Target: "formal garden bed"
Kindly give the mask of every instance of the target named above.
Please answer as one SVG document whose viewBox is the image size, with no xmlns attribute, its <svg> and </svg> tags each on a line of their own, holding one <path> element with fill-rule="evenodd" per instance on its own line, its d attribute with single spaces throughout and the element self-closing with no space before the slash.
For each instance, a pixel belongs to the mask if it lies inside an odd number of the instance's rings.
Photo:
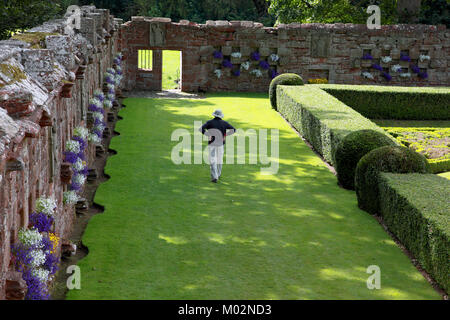
<svg viewBox="0 0 450 320">
<path fill-rule="evenodd" d="M 449 150 L 450 88 L 415 88 L 337 85 L 294 85 L 278 83 L 275 108 L 286 118 L 326 161 L 335 167 L 339 184 L 348 189 L 355 189 L 360 208 L 376 216 L 405 247 L 444 290 L 448 292 L 449 252 L 449 228 L 450 222 L 448 200 L 450 196 L 449 181 L 432 173 L 443 173 L 443 177 L 448 177 Z"/>
</svg>

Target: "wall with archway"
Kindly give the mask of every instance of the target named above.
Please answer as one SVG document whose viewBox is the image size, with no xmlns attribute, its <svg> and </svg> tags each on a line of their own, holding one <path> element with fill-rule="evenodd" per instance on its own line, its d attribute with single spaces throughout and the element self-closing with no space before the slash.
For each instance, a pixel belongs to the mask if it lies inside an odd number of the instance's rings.
<svg viewBox="0 0 450 320">
<path fill-rule="evenodd" d="M 182 90 L 187 92 L 204 91 L 266 91 L 271 80 L 271 70 L 278 73 L 293 72 L 301 75 L 306 79 L 326 78 L 330 83 L 347 84 L 366 84 L 412 86 L 448 86 L 450 82 L 449 74 L 450 58 L 450 32 L 445 26 L 411 25 L 398 25 L 384 26 L 379 30 L 369 30 L 365 25 L 343 24 L 298 24 L 280 25 L 275 28 L 268 28 L 259 23 L 247 21 L 209 21 L 205 24 L 199 24 L 185 20 L 175 23 L 167 18 L 134 17 L 129 21 L 121 26 L 122 51 L 128 59 L 127 80 L 126 89 L 136 89 L 159 90 L 161 79 L 161 50 L 180 50 L 183 54 Z M 154 49 L 154 71 L 140 71 L 137 66 L 137 51 L 143 49 Z M 255 51 L 259 53 L 261 60 L 269 62 L 268 69 L 261 67 L 258 62 L 251 59 L 251 54 Z M 399 72 L 393 72 L 392 65 L 400 64 L 403 73 L 410 73 L 412 77 L 402 77 Z M 245 70 L 240 68 L 240 63 L 250 61 L 250 70 Z M 222 65 L 223 59 L 231 59 L 230 69 Z M 214 51 L 220 51 L 224 58 L 218 59 L 213 56 Z M 375 79 L 363 78 L 363 72 L 370 72 Z M 384 56 L 390 56 L 392 61 L 385 63 L 380 59 Z M 275 62 L 270 59 L 270 54 L 276 54 L 280 59 Z M 387 81 L 382 72 L 388 72 L 393 80 Z M 242 56 L 237 58 L 231 56 L 231 52 L 240 52 Z M 256 68 L 263 74 L 259 77 L 251 72 Z M 402 61 L 401 55 L 407 55 L 411 61 Z M 214 71 L 218 69 L 222 71 L 219 79 Z M 414 69 L 427 76 L 423 80 Z M 430 57 L 422 62 L 419 55 Z M 368 53 L 373 59 L 362 59 Z M 373 69 L 373 64 L 378 65 L 382 70 Z M 240 69 L 240 75 L 233 73 Z"/>
</svg>

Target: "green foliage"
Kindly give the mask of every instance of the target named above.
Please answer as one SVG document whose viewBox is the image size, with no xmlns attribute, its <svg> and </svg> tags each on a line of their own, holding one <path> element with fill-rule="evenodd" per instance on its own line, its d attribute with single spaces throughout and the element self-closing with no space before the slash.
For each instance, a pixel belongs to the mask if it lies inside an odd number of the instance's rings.
<svg viewBox="0 0 450 320">
<path fill-rule="evenodd" d="M 357 164 L 362 157 L 370 151 L 383 146 L 396 145 L 394 141 L 385 134 L 372 130 L 361 130 L 350 133 L 346 136 L 337 147 L 335 155 L 335 167 L 339 183 L 346 189 L 354 189 L 355 171 Z"/>
<path fill-rule="evenodd" d="M 378 181 L 380 172 L 402 173 L 429 173 L 430 169 L 427 159 L 422 155 L 406 147 L 394 146 L 385 146 L 373 150 L 361 158 L 357 165 L 355 175 L 355 185 L 358 202 L 358 206 L 362 209 L 372 214 L 379 214 L 380 208 L 380 200 L 378 186 Z"/>
<path fill-rule="evenodd" d="M 450 89 L 446 88 L 420 88 L 376 86 L 336 85 L 320 85 L 321 88 L 343 102 L 370 119 L 379 119 L 432 120 L 450 120 Z"/>
<path fill-rule="evenodd" d="M 0 39 L 7 39 L 15 32 L 24 30 L 42 23 L 45 21 L 55 18 L 60 14 L 62 9 L 58 1 L 54 2 L 45 0 L 9 0 L 9 1 L 0 1 Z"/>
<path fill-rule="evenodd" d="M 290 73 L 287 73 L 279 75 L 272 80 L 269 87 L 269 98 L 273 109 L 277 110 L 276 95 L 276 89 L 278 85 L 303 85 L 304 83 L 302 77 L 296 74 Z"/>
<path fill-rule="evenodd" d="M 312 23 L 358 23 L 362 24 L 366 22 L 369 16 L 366 11 L 368 6 L 371 4 L 379 5 L 382 12 L 382 24 L 390 24 L 395 23 L 397 19 L 396 12 L 396 5 L 395 1 L 389 0 L 379 0 L 375 1 L 363 0 L 324 0 L 320 1 L 314 0 L 271 0 L 269 12 L 276 17 L 278 23 L 289 23 L 293 22 Z"/>
<path fill-rule="evenodd" d="M 450 170 L 450 159 L 448 158 L 444 159 L 434 159 L 428 160 L 430 165 L 430 169 L 432 173 L 440 173 L 449 172 Z"/>
<path fill-rule="evenodd" d="M 450 0 L 422 0 L 421 4 L 420 23 L 434 25 L 443 24 L 450 28 Z"/>
<path fill-rule="evenodd" d="M 279 112 L 299 131 L 301 135 L 311 143 L 315 150 L 323 156 L 325 160 L 333 165 L 336 164 L 333 157 L 337 147 L 347 134 L 364 129 L 369 129 L 377 131 L 388 136 L 385 131 L 369 120 L 354 110 L 321 89 L 316 85 L 292 86 L 286 86 L 280 85 L 277 89 L 277 107 Z"/>
<path fill-rule="evenodd" d="M 380 204 L 380 213 L 389 229 L 414 256 L 425 270 L 433 276 L 443 289 L 449 292 L 450 286 L 450 259 L 450 180 L 435 175 L 413 174 L 403 174 L 381 173 L 379 180 Z"/>
</svg>

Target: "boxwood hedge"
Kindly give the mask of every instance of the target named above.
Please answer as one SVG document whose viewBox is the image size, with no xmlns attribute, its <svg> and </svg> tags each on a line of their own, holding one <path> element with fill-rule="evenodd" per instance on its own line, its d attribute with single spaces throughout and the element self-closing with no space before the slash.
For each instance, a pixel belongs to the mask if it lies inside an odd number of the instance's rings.
<svg viewBox="0 0 450 320">
<path fill-rule="evenodd" d="M 450 288 L 450 205 L 450 180 L 431 174 L 403 174 L 381 173 L 379 180 L 380 204 L 380 213 L 389 229 L 415 257 L 427 272 L 448 292 Z"/>
<path fill-rule="evenodd" d="M 334 155 L 337 147 L 344 137 L 352 132 L 366 129 L 373 130 L 385 135 L 397 144 L 394 138 L 389 135 L 381 128 L 374 123 L 326 92 L 320 89 L 317 85 L 289 86 L 277 85 L 277 107 L 279 112 L 299 131 L 301 135 L 311 143 L 315 150 L 321 154 L 326 161 L 335 166 Z"/>
<path fill-rule="evenodd" d="M 344 137 L 344 138 L 338 146 L 334 157 L 335 159 L 335 168 L 338 180 L 342 187 L 349 189 L 354 189 L 355 171 L 357 165 L 360 159 L 366 154 L 372 150 L 384 146 L 389 145 L 394 146 L 395 144 L 387 135 L 373 130 L 359 130 L 351 133 Z"/>
<path fill-rule="evenodd" d="M 406 87 L 374 86 L 338 85 L 331 85 L 323 84 L 318 86 L 355 110 L 359 112 L 366 117 L 373 119 L 421 120 L 450 120 L 450 88 L 415 88 L 413 89 Z"/>
<path fill-rule="evenodd" d="M 384 146 L 371 151 L 361 158 L 357 165 L 355 173 L 355 186 L 357 197 L 359 207 L 364 210 L 372 214 L 379 214 L 379 209 L 380 198 L 378 188 L 378 180 L 381 172 L 402 173 L 429 173 L 430 169 L 427 159 L 422 155 L 406 147 L 396 146 Z M 416 186 L 420 189 L 420 184 Z"/>
<path fill-rule="evenodd" d="M 269 88 L 269 98 L 273 109 L 277 110 L 276 93 L 276 89 L 278 85 L 303 85 L 304 83 L 302 77 L 296 74 L 292 73 L 287 73 L 276 76 L 271 82 Z"/>
</svg>

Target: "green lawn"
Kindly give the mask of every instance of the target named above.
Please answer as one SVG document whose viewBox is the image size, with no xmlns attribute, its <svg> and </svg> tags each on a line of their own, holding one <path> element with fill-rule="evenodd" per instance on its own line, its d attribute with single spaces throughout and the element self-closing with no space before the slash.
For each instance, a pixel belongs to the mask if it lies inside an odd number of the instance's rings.
<svg viewBox="0 0 450 320">
<path fill-rule="evenodd" d="M 441 299 L 373 217 L 357 208 L 355 193 L 338 187 L 336 178 L 279 115 L 271 109 L 267 95 L 261 94 L 209 94 L 206 100 L 166 100 L 129 98 L 120 114 L 124 119 L 115 127 L 121 134 L 112 140 L 111 148 L 119 153 L 109 159 L 105 171 L 112 178 L 98 188 L 95 201 L 105 206 L 105 212 L 92 218 L 83 237 L 83 243 L 89 247 L 89 255 L 80 261 L 82 289 L 69 292 L 68 299 Z M 262 176 L 258 165 L 225 165 L 221 181 L 217 184 L 211 184 L 208 165 L 174 165 L 171 160 L 171 149 L 179 142 L 171 142 L 171 133 L 178 128 L 193 130 L 194 120 L 206 121 L 217 106 L 224 111 L 226 119 L 237 128 L 247 129 L 278 128 L 280 132 L 280 169 L 277 175 Z M 381 269 L 381 290 L 368 290 L 366 268 L 377 264 Z"/>
<path fill-rule="evenodd" d="M 180 51 L 176 51 L 165 50 L 163 53 L 163 62 L 162 85 L 162 90 L 174 89 L 178 89 L 178 84 L 174 81 L 180 78 L 181 72 L 180 73 L 181 60 Z"/>
</svg>

